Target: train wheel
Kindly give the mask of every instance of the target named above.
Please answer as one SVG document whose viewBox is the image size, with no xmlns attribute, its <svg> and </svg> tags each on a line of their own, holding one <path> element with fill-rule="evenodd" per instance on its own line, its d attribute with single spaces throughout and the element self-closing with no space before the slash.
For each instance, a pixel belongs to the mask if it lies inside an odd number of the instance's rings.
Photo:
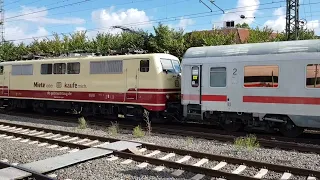
<svg viewBox="0 0 320 180">
<path fill-rule="evenodd" d="M 241 120 L 236 118 L 225 117 L 220 124 L 223 129 L 229 132 L 235 132 L 240 130 L 243 126 L 243 125 Z"/>
<path fill-rule="evenodd" d="M 289 118 L 284 119 L 287 120 L 287 123 L 286 123 L 280 127 L 280 131 L 284 136 L 289 137 L 296 137 L 302 134 L 304 130 L 304 128 L 299 127 L 294 124 Z"/>
</svg>

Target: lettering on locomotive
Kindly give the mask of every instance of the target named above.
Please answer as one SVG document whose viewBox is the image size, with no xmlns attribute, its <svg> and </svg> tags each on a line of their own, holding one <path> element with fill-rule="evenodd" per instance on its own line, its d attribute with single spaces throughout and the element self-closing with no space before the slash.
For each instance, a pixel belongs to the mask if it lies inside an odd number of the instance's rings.
<svg viewBox="0 0 320 180">
<path fill-rule="evenodd" d="M 64 83 L 64 87 L 67 88 L 86 88 L 86 85 L 84 84 L 78 84 L 74 82 L 72 83 Z"/>
<path fill-rule="evenodd" d="M 33 85 L 34 87 L 39 88 L 51 88 L 54 86 L 52 84 L 48 84 L 41 82 L 34 82 Z"/>
</svg>

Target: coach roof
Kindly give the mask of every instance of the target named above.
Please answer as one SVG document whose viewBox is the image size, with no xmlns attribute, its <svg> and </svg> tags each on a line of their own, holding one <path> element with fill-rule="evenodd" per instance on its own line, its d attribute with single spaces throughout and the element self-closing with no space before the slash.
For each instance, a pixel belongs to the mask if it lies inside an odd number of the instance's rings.
<svg viewBox="0 0 320 180">
<path fill-rule="evenodd" d="M 258 43 L 242 44 L 230 45 L 214 46 L 196 47 L 192 47 L 187 50 L 184 55 L 183 59 L 191 58 L 212 57 L 236 56 L 249 55 L 257 55 L 276 54 L 280 54 L 294 52 L 320 52 L 320 40 L 297 40 L 295 41 L 288 41 L 274 42 Z"/>
</svg>

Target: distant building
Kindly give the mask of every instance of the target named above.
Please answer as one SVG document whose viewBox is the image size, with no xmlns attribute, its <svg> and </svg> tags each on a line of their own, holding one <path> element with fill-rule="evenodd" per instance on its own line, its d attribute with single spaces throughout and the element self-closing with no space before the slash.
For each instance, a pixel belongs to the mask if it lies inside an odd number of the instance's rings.
<svg viewBox="0 0 320 180">
<path fill-rule="evenodd" d="M 227 21 L 223 23 L 225 24 L 224 25 L 221 29 L 217 29 L 215 28 L 217 27 L 213 26 L 212 30 L 194 31 L 195 32 L 209 32 L 214 30 L 221 31 L 225 34 L 235 33 L 235 42 L 238 44 L 242 43 L 246 43 L 246 42 L 249 37 L 250 32 L 249 29 L 245 28 L 238 28 L 234 26 L 236 26 L 234 22 L 235 21 Z M 273 33 L 270 35 L 270 39 L 275 38 L 277 35 L 277 33 Z M 191 31 L 190 33 L 192 33 Z"/>
</svg>

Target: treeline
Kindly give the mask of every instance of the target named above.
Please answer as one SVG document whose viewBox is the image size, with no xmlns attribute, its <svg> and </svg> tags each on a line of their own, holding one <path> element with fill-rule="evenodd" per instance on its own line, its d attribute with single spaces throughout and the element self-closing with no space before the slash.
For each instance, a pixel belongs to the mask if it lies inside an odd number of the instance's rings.
<svg viewBox="0 0 320 180">
<path fill-rule="evenodd" d="M 81 52 L 96 53 L 104 55 L 113 54 L 121 54 L 129 52 L 133 50 L 146 50 L 150 53 L 157 52 L 167 52 L 181 58 L 186 50 L 190 47 L 200 46 L 225 45 L 239 43 L 237 32 L 238 31 L 217 29 L 209 31 L 197 31 L 186 33 L 181 30 L 174 30 L 165 25 L 160 24 L 154 28 L 154 34 L 142 30 L 134 31 L 127 29 L 121 33 L 117 34 L 99 33 L 94 38 L 90 39 L 87 36 L 85 31 L 67 35 L 62 35 L 54 34 L 53 38 L 49 39 L 35 40 L 27 45 L 23 43 L 17 45 L 12 42 L 5 42 L 0 48 L 0 61 L 11 61 L 15 60 L 28 59 L 28 57 L 41 56 L 57 56 L 73 52 Z M 261 29 L 257 28 L 251 28 L 246 24 L 238 24 L 237 27 L 248 28 L 249 30 L 249 36 L 243 43 L 252 43 L 276 41 L 285 41 L 286 39 L 284 32 L 273 34 L 271 29 L 267 27 Z M 303 29 L 300 32 L 299 39 L 313 39 L 317 38 L 314 33 L 314 31 Z"/>
</svg>

